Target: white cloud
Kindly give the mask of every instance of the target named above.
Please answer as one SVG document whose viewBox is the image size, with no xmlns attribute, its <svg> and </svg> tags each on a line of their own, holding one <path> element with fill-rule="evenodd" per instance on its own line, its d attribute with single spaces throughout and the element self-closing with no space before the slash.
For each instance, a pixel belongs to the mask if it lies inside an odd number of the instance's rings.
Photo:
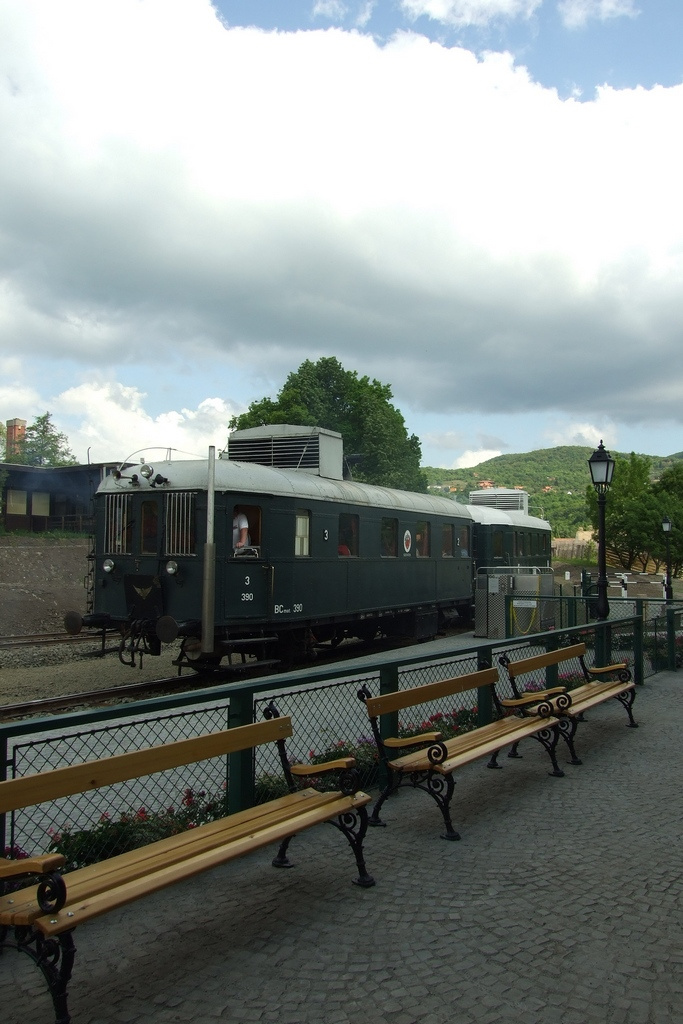
<svg viewBox="0 0 683 1024">
<path fill-rule="evenodd" d="M 678 123 L 683 115 L 683 87 L 600 91 L 590 103 L 564 99 L 535 82 L 510 54 L 476 55 L 460 47 L 447 48 L 414 33 L 400 33 L 384 46 L 356 31 L 269 32 L 224 27 L 206 0 L 0 0 L 0 66 L 0 329 L 33 377 L 15 378 L 30 412 L 12 407 L 8 416 L 59 411 L 48 395 L 83 387 L 79 449 L 106 443 L 107 457 L 123 457 L 125 395 L 83 383 L 115 380 L 148 396 L 127 412 L 143 445 L 164 431 L 190 431 L 205 395 L 222 395 L 228 412 L 277 389 L 303 359 L 336 354 L 346 366 L 390 383 L 400 408 L 454 415 L 552 411 L 591 424 L 607 409 L 616 422 L 682 421 L 683 379 L 678 371 L 683 311 L 683 208 L 680 203 Z M 499 15 L 526 17 L 535 4 L 498 3 Z M 443 5 L 444 16 L 493 10 L 492 6 Z M 471 451 L 500 448 L 469 432 L 461 444 Z M 653 367 L 669 367 L 665 383 L 653 383 Z"/>
<path fill-rule="evenodd" d="M 479 450 L 470 450 L 466 451 L 457 459 L 453 462 L 453 468 L 460 469 L 475 467 L 481 463 L 497 457 L 502 454 L 501 450 L 491 449 L 481 449 Z"/>
<path fill-rule="evenodd" d="M 545 433 L 550 446 L 582 446 L 597 447 L 601 439 L 604 441 L 606 447 L 616 447 L 617 443 L 618 431 L 613 421 L 605 419 L 600 427 L 585 421 L 568 421 L 548 429 Z"/>
<path fill-rule="evenodd" d="M 313 7 L 312 13 L 314 17 L 324 17 L 333 20 L 338 20 L 343 19 L 348 10 L 346 4 L 339 0 L 317 0 Z"/>
<path fill-rule="evenodd" d="M 86 452 L 90 452 L 90 462 L 122 461 L 135 452 L 153 460 L 152 450 L 172 448 L 187 455 L 204 457 L 212 443 L 218 450 L 225 447 L 228 435 L 228 422 L 237 411 L 220 398 L 205 399 L 196 409 L 171 410 L 154 417 L 145 411 L 146 393 L 136 388 L 109 381 L 82 384 L 69 389 L 53 399 L 55 418 L 72 425 L 67 431 L 71 448 L 80 460 L 86 461 Z"/>
<path fill-rule="evenodd" d="M 637 17 L 639 12 L 633 0 L 559 0 L 557 7 L 563 23 L 568 28 L 582 28 L 591 20 L 605 21 L 619 17 Z"/>
<path fill-rule="evenodd" d="M 415 18 L 425 15 L 431 19 L 445 24 L 459 27 L 472 26 L 484 26 L 495 20 L 501 19 L 530 18 L 544 0 L 401 0 L 401 7 L 410 17 Z"/>
</svg>

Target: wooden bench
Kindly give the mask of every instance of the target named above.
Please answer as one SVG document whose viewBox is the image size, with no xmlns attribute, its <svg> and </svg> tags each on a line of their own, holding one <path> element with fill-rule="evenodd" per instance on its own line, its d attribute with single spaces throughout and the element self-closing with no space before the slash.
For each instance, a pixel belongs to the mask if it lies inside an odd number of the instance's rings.
<svg viewBox="0 0 683 1024">
<path fill-rule="evenodd" d="M 569 749 L 572 764 L 578 765 L 582 763 L 575 752 L 574 739 L 579 722 L 584 720 L 583 713 L 593 706 L 613 698 L 625 708 L 629 720 L 627 725 L 632 728 L 638 728 L 631 711 L 635 697 L 635 686 L 626 662 L 620 662 L 601 667 L 588 667 L 585 662 L 586 648 L 584 642 L 524 659 L 513 661 L 503 654 L 498 661 L 506 670 L 515 698 L 525 701 L 526 706 L 532 708 L 534 697 L 545 706 L 549 702 L 555 714 L 560 718 L 560 732 Z M 536 672 L 543 671 L 552 666 L 566 666 L 572 662 L 578 662 L 584 683 L 570 690 L 562 685 L 529 692 L 521 690 L 520 677 Z M 605 678 L 616 674 L 617 680 Z"/>
<path fill-rule="evenodd" d="M 499 768 L 497 761 L 498 753 L 503 746 L 513 745 L 511 756 L 518 756 L 515 744 L 527 737 L 533 737 L 543 745 L 551 759 L 553 776 L 564 776 L 557 763 L 555 751 L 559 737 L 559 723 L 548 704 L 545 709 L 548 717 L 543 718 L 537 702 L 532 713 L 527 713 L 525 702 L 517 702 L 510 711 L 496 693 L 497 669 L 488 668 L 465 675 L 373 697 L 365 684 L 358 692 L 358 697 L 365 703 L 382 764 L 386 771 L 387 781 L 372 811 L 369 824 L 381 826 L 380 811 L 385 801 L 403 785 L 410 785 L 425 792 L 434 799 L 441 812 L 446 829 L 443 838 L 456 841 L 461 837 L 453 827 L 450 814 L 450 805 L 455 785 L 453 775 L 456 769 L 482 757 L 489 757 L 488 768 Z M 477 703 L 477 692 L 479 687 L 489 687 L 493 704 L 501 718 L 496 721 L 447 739 L 437 729 L 409 737 L 383 736 L 378 717 L 422 706 L 430 702 L 471 691 Z"/>
<path fill-rule="evenodd" d="M 276 742 L 288 787 L 288 794 L 103 861 L 60 875 L 65 857 L 54 852 L 21 860 L 0 859 L 0 953 L 7 947 L 26 952 L 43 972 L 53 1001 L 57 1024 L 68 1024 L 67 991 L 75 954 L 73 928 L 109 911 L 271 843 L 280 844 L 273 866 L 290 867 L 286 849 L 293 835 L 321 822 L 331 822 L 345 835 L 352 847 L 359 875 L 355 883 L 366 888 L 375 884 L 364 864 L 363 845 L 368 819 L 366 804 L 372 799 L 357 789 L 353 758 L 342 758 L 324 765 L 289 765 L 284 741 L 292 735 L 291 718 L 278 716 L 266 721 L 0 782 L 0 814 L 182 766 Z M 313 788 L 298 789 L 296 780 L 330 771 L 339 772 L 339 789 L 323 793 Z M 40 876 L 29 884 L 16 881 L 27 875 Z"/>
</svg>

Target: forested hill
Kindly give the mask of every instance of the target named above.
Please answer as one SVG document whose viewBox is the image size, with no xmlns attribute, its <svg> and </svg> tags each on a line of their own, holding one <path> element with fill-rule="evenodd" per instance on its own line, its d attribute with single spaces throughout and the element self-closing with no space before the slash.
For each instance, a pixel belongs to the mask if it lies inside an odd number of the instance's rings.
<svg viewBox="0 0 683 1024">
<path fill-rule="evenodd" d="M 430 488 L 447 487 L 455 498 L 466 501 L 470 491 L 479 488 L 484 480 L 496 487 L 520 487 L 530 494 L 530 512 L 550 521 L 555 536 L 574 536 L 578 529 L 591 528 L 585 496 L 590 477 L 587 462 L 594 449 L 580 446 L 562 446 L 518 454 L 501 455 L 471 468 L 454 470 L 424 467 Z M 682 452 L 666 457 L 650 456 L 653 479 L 658 478 L 664 470 L 683 457 Z M 628 454 L 612 452 L 616 459 L 628 458 Z"/>
</svg>

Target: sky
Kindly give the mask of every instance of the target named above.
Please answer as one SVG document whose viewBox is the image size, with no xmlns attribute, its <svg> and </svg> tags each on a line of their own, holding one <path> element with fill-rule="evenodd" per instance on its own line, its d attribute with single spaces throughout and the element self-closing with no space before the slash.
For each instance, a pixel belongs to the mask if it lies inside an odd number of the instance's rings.
<svg viewBox="0 0 683 1024">
<path fill-rule="evenodd" d="M 205 456 L 209 445 L 225 448 L 230 418 L 259 398 L 274 396 L 302 360 L 334 355 L 349 369 L 389 385 L 409 431 L 421 439 L 424 465 L 459 468 L 502 454 L 575 443 L 663 456 L 683 450 L 683 138 L 683 3 L 670 0 L 216 0 L 0 0 L 0 419 L 34 419 L 48 410 L 79 461 L 119 461 L 157 447 Z"/>
</svg>

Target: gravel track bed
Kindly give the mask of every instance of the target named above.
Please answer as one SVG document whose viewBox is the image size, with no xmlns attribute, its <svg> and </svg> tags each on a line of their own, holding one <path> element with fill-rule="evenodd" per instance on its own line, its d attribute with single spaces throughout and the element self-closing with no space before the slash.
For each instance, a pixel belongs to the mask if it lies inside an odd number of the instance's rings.
<svg viewBox="0 0 683 1024">
<path fill-rule="evenodd" d="M 99 644 L 83 644 L 76 648 L 65 646 L 43 647 L 35 649 L 24 648 L 1 652 L 0 657 L 0 704 L 4 705 L 144 682 L 176 674 L 177 670 L 171 661 L 178 655 L 175 647 L 166 648 L 159 657 L 144 656 L 141 669 L 138 658 L 134 668 L 121 664 L 116 653 L 109 653 L 104 658 L 91 655 L 99 651 Z M 186 673 L 189 683 L 193 678 Z"/>
</svg>

